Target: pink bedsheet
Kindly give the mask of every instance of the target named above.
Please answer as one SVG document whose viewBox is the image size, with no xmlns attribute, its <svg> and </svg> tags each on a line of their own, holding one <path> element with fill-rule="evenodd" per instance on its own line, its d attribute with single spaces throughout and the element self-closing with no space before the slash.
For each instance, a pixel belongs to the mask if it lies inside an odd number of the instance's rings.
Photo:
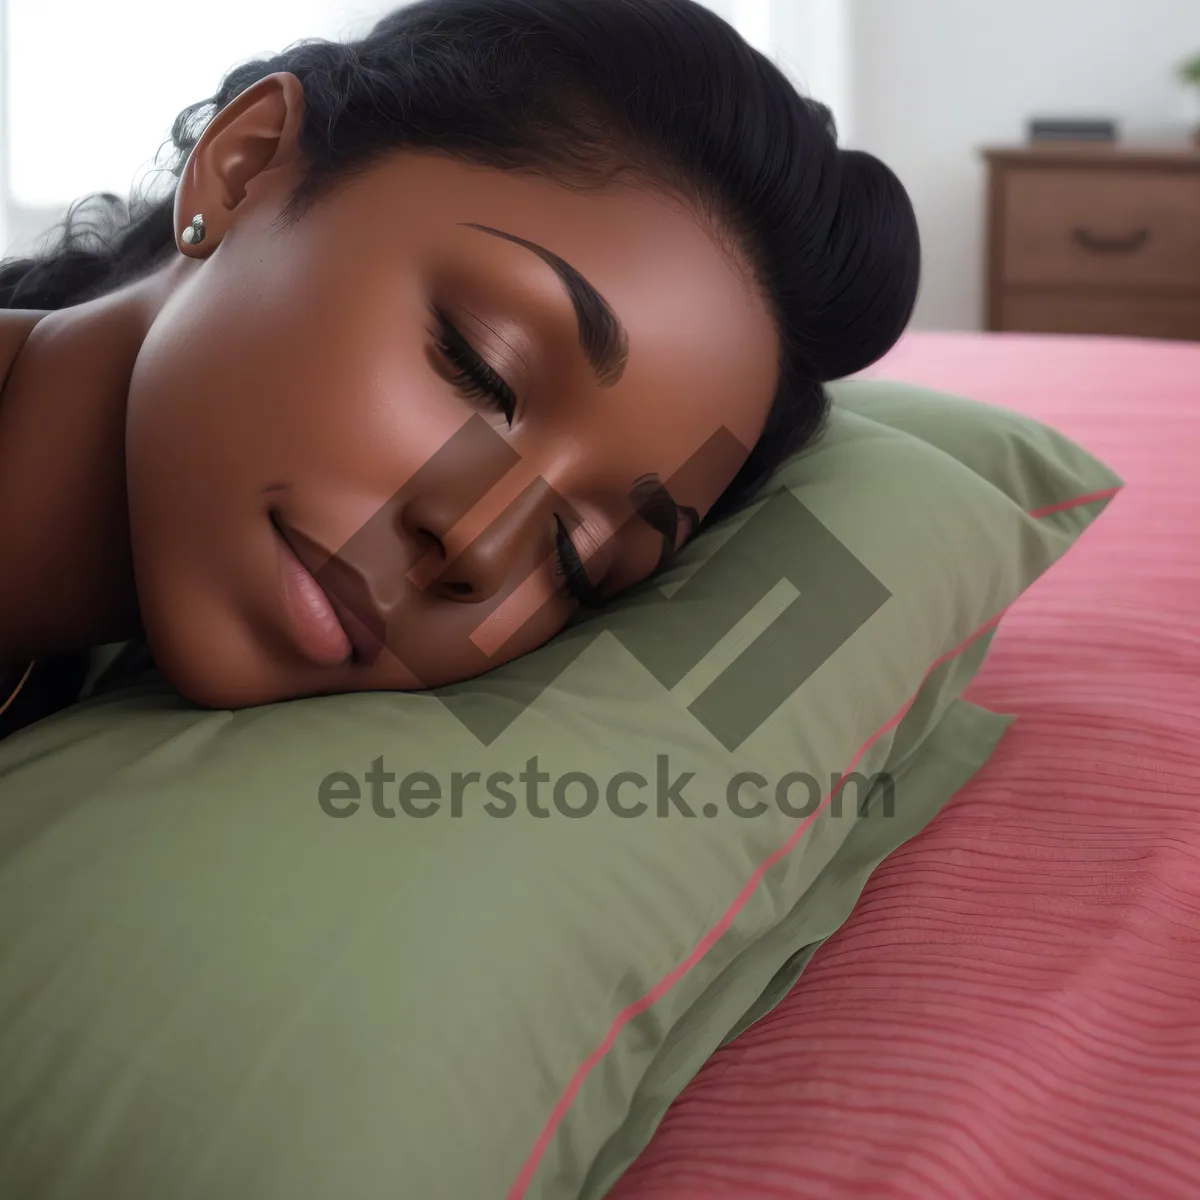
<svg viewBox="0 0 1200 1200">
<path fill-rule="evenodd" d="M 645 1153 L 610 1194 L 610 1200 L 793 1200 L 810 1197 L 946 1200 L 1200 1199 L 1200 422 L 1200 345 L 1102 339 L 913 334 L 869 374 L 904 379 L 1020 409 L 1061 429 L 1118 470 L 1127 485 L 1083 539 L 1007 614 L 970 699 L 1019 716 L 989 764 L 928 829 L 879 867 L 847 925 L 824 946 L 784 1004 L 713 1059 L 674 1105 Z"/>
</svg>

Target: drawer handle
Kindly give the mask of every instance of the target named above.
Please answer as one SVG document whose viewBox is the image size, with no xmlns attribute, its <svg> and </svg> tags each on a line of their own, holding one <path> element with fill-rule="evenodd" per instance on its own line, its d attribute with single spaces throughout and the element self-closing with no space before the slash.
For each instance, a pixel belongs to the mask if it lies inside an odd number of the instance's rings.
<svg viewBox="0 0 1200 1200">
<path fill-rule="evenodd" d="M 1150 239 L 1150 230 L 1142 228 L 1124 236 L 1107 237 L 1096 234 L 1085 228 L 1078 227 L 1073 230 L 1073 238 L 1082 247 L 1093 252 L 1114 253 L 1128 253 L 1140 249 Z"/>
</svg>

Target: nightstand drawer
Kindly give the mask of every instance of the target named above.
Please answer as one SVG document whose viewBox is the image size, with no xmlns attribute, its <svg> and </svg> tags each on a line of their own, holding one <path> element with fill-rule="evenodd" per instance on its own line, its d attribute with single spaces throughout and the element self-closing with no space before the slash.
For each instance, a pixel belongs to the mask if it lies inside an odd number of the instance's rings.
<svg viewBox="0 0 1200 1200">
<path fill-rule="evenodd" d="M 1006 220 L 1002 261 L 1003 280 L 1007 284 L 1108 285 L 1126 288 L 1200 288 L 1200 177 L 1169 171 L 1129 172 L 1064 168 L 1006 170 L 1004 180 Z"/>
<path fill-rule="evenodd" d="M 1006 289 L 1000 296 L 997 328 L 1003 330 L 1041 333 L 1084 334 L 1193 340 L 1200 340 L 1200 294 L 1186 298 L 1179 298 L 1129 293 L 1106 295 L 1083 292 Z"/>
</svg>

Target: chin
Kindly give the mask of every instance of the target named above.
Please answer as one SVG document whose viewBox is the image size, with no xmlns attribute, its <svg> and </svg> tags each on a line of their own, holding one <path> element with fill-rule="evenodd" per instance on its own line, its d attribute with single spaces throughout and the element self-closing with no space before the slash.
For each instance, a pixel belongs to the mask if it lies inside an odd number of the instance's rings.
<svg viewBox="0 0 1200 1200">
<path fill-rule="evenodd" d="M 193 593 L 185 602 L 142 607 L 145 632 L 157 667 L 166 680 L 188 700 L 203 708 L 228 709 L 250 707 L 289 698 L 282 684 L 285 674 L 253 639 L 249 630 L 231 614 L 221 612 L 213 606 L 198 604 Z"/>
<path fill-rule="evenodd" d="M 161 651 L 153 641 L 151 647 L 162 676 L 186 699 L 200 707 L 212 709 L 236 709 L 257 706 L 285 698 L 273 693 L 277 690 L 265 685 L 264 679 L 250 677 L 244 669 L 231 671 L 230 666 L 211 655 L 206 655 L 202 663 L 193 655 Z"/>
</svg>

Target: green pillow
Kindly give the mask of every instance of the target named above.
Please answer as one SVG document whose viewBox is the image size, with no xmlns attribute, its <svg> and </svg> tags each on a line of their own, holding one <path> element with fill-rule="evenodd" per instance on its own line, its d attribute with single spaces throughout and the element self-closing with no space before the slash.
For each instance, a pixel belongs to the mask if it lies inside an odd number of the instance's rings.
<svg viewBox="0 0 1200 1200">
<path fill-rule="evenodd" d="M 533 653 L 466 684 L 427 693 L 336 696 L 233 712 L 195 710 L 154 678 L 102 693 L 0 744 L 0 1195 L 61 1200 L 326 1200 L 331 1196 L 593 1200 L 604 1195 L 649 1139 L 666 1108 L 715 1049 L 779 1002 L 819 944 L 845 920 L 875 863 L 925 825 L 985 761 L 1009 722 L 961 700 L 1003 612 L 1095 519 L 1120 481 L 1079 447 L 1017 414 L 876 381 L 839 385 L 827 435 L 779 470 L 754 506 L 693 540 L 663 574 Z M 532 759 L 542 778 L 534 806 L 521 775 Z"/>
</svg>

